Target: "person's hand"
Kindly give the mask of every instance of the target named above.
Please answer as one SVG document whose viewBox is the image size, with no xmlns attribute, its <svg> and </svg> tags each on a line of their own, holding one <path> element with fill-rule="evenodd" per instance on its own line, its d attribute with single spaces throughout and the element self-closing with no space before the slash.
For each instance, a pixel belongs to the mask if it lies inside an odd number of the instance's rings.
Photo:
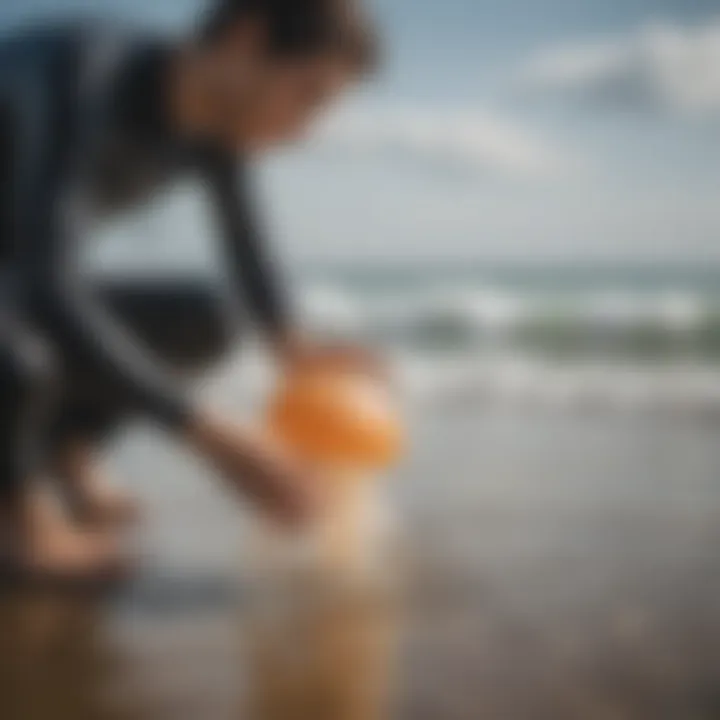
<svg viewBox="0 0 720 720">
<path fill-rule="evenodd" d="M 260 507 L 267 515 L 285 525 L 296 526 L 312 521 L 320 510 L 320 488 L 316 477 L 305 468 L 284 453 L 278 446 L 259 434 L 206 414 L 197 417 L 191 428 L 190 437 L 193 445 L 225 478 L 233 488 Z"/>
<path fill-rule="evenodd" d="M 387 366 L 381 357 L 369 349 L 359 346 L 341 343 L 315 343 L 306 339 L 295 339 L 282 345 L 280 356 L 286 370 L 291 372 L 336 371 L 355 372 L 367 374 L 385 383 L 389 382 L 389 372 Z"/>
</svg>

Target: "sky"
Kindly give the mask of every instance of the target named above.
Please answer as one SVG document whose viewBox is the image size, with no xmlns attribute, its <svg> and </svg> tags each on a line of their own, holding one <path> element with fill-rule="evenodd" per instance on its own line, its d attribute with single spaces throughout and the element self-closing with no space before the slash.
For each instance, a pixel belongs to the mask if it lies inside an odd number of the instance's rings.
<svg viewBox="0 0 720 720">
<path fill-rule="evenodd" d="M 327 117 L 315 136 L 301 147 L 268 160 L 259 173 L 267 223 L 281 248 L 301 259 L 566 262 L 720 262 L 720 0 L 374 0 L 373 9 L 382 29 L 386 57 L 382 73 Z M 78 11 L 112 15 L 175 30 L 188 28 L 204 5 L 192 0 L 2 0 L 0 26 L 10 27 L 29 18 Z M 183 220 L 193 206 L 184 195 L 169 210 L 164 233 L 190 235 L 192 224 Z"/>
</svg>

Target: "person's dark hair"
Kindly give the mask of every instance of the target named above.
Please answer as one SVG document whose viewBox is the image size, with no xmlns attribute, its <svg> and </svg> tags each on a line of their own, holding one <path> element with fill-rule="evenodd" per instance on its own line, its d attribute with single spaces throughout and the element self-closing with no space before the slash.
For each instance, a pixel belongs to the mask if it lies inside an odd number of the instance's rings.
<svg viewBox="0 0 720 720">
<path fill-rule="evenodd" d="M 360 72 L 371 72 L 378 63 L 378 43 L 374 29 L 355 0 L 219 0 L 211 10 L 205 22 L 202 33 L 205 40 L 210 42 L 230 26 L 245 19 L 259 21 L 264 24 L 268 35 L 269 51 L 277 57 L 300 57 L 325 52 L 336 52 L 345 57 Z"/>
</svg>

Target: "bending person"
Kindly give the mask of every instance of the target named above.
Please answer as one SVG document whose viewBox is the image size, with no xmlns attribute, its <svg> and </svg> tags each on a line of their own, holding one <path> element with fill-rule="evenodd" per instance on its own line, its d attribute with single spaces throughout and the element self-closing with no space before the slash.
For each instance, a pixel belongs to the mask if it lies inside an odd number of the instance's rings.
<svg viewBox="0 0 720 720">
<path fill-rule="evenodd" d="M 65 369 L 82 364 L 121 392 L 132 409 L 155 421 L 207 459 L 233 487 L 284 522 L 300 522 L 312 515 L 317 505 L 312 476 L 260 437 L 206 408 L 196 407 L 157 356 L 88 287 L 76 261 L 79 244 L 109 214 L 135 206 L 174 180 L 193 173 L 208 190 L 237 290 L 283 363 L 315 353 L 298 335 L 263 238 L 255 226 L 247 167 L 252 156 L 300 136 L 318 112 L 370 67 L 373 54 L 369 31 L 346 0 L 221 0 L 196 38 L 184 43 L 118 33 L 89 25 L 48 28 L 6 40 L 0 47 L 0 262 L 5 278 L 0 310 L 0 543 L 7 564 L 29 574 L 88 576 L 104 571 L 114 555 L 107 542 L 72 524 L 57 511 L 36 499 L 35 480 L 48 471 L 48 436 L 67 382 Z"/>
</svg>

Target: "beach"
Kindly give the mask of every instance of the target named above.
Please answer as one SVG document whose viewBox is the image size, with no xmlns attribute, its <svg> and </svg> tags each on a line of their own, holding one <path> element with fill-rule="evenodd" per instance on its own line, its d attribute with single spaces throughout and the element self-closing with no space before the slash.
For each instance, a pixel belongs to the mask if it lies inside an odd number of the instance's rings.
<svg viewBox="0 0 720 720">
<path fill-rule="evenodd" d="M 0 573 L 0 720 L 720 720 L 720 143 L 720 1 L 442 0 L 291 0 L 0 0 L 0 271 L 0 372 L 4 373 L 3 411 L 6 573 Z M 140 522 L 124 532 L 129 575 L 112 587 L 60 587 L 58 573 L 94 569 L 106 549 L 82 522 L 131 509 L 95 490 L 87 450 L 102 454 L 111 478 L 139 499 Z M 238 491 L 240 485 L 287 515 L 301 511 L 285 483 L 307 472 L 326 489 L 322 513 L 306 528 L 282 528 Z M 373 368 L 358 391 L 303 371 L 337 352 Z M 48 481 L 73 532 L 56 534 L 51 514 L 11 502 L 36 475 Z M 73 433 L 101 434 L 127 411 L 139 416 L 89 449 Z M 389 457 L 400 444 L 400 461 L 379 473 L 365 473 L 354 460 Z M 18 587 L 24 569 L 58 582 Z M 383 406 L 387 398 L 398 406 L 401 433 Z"/>
<path fill-rule="evenodd" d="M 259 549 L 254 510 L 232 499 L 202 463 L 147 427 L 130 429 L 108 456 L 113 471 L 143 500 L 144 523 L 132 542 L 139 565 L 132 582 L 102 598 L 77 598 L 33 592 L 3 594 L 0 604 L 0 716 L 5 720 L 224 720 L 229 717 L 256 720 L 576 720 L 708 720 L 720 714 L 717 686 L 720 663 L 720 486 L 720 381 L 714 343 L 720 284 L 714 273 L 528 271 L 492 276 L 461 268 L 445 275 L 433 270 L 315 275 L 304 280 L 303 310 L 318 332 L 358 338 L 385 348 L 408 429 L 408 455 L 387 477 L 367 479 L 386 518 L 379 555 L 382 582 L 361 583 L 355 592 L 329 599 L 311 588 L 308 598 L 291 583 L 262 584 L 256 571 Z M 198 390 L 230 415 L 256 421 L 271 379 L 265 362 L 250 346 Z"/>
<path fill-rule="evenodd" d="M 361 615 L 375 640 L 337 678 L 338 666 L 318 665 L 334 687 L 347 686 L 334 717 L 432 719 L 715 718 L 720 711 L 717 689 L 720 650 L 719 621 L 720 455 L 716 425 L 706 418 L 522 405 L 424 402 L 411 409 L 413 451 L 387 487 L 398 524 L 395 560 L 403 589 L 393 601 Z M 259 637 L 241 546 L 249 511 L 236 508 L 213 483 L 201 466 L 153 437 L 131 436 L 112 463 L 144 499 L 147 521 L 138 542 L 144 567 L 132 585 L 107 599 L 82 600 L 34 595 L 2 598 L 2 718 L 169 720 L 255 717 L 322 718 L 312 704 L 257 703 L 258 692 L 276 698 L 290 689 L 273 683 L 272 649 L 284 648 L 282 639 Z M 294 663 L 311 662 L 322 638 L 358 627 L 358 614 L 323 621 L 302 646 Z M 383 702 L 366 700 L 382 691 Z"/>
</svg>

